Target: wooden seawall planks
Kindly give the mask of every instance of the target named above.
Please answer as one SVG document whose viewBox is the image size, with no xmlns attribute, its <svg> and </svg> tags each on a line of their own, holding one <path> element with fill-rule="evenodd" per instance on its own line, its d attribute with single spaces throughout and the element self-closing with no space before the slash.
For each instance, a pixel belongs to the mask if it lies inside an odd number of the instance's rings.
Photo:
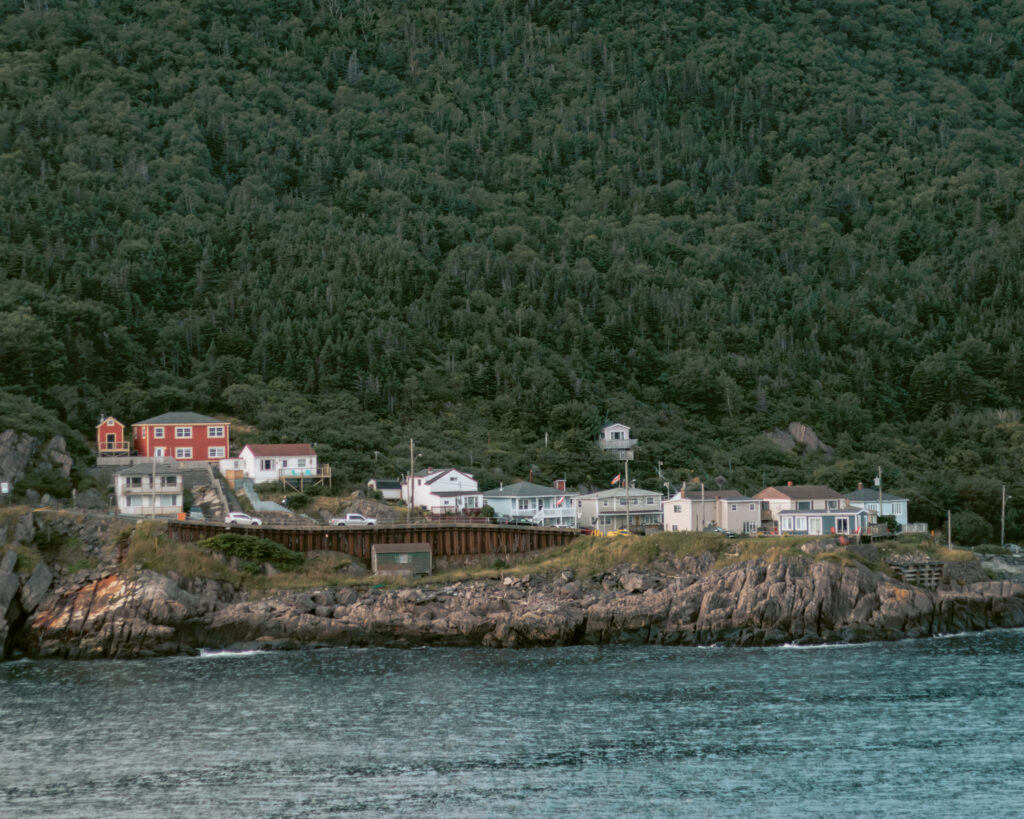
<svg viewBox="0 0 1024 819">
<path fill-rule="evenodd" d="M 367 561 L 371 560 L 371 547 L 376 544 L 428 542 L 435 557 L 452 557 L 482 555 L 521 554 L 540 551 L 569 543 L 579 535 L 578 529 L 483 524 L 445 523 L 404 524 L 355 528 L 316 526 L 299 527 L 267 526 L 257 528 L 185 521 L 173 521 L 168 523 L 168 536 L 182 542 L 194 542 L 228 532 L 259 536 L 278 543 L 294 551 L 306 554 L 317 551 L 337 551 Z"/>
</svg>

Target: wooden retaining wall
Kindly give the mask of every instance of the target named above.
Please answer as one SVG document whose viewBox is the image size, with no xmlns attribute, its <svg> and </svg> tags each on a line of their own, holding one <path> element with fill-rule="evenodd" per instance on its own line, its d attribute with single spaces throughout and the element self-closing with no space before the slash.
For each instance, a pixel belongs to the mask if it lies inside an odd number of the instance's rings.
<svg viewBox="0 0 1024 819">
<path fill-rule="evenodd" d="M 535 552 L 566 544 L 580 535 L 578 529 L 462 523 L 430 523 L 364 527 L 300 527 L 270 526 L 256 527 L 171 520 L 168 525 L 168 536 L 182 542 L 194 542 L 228 532 L 257 536 L 271 540 L 303 554 L 318 551 L 333 551 L 342 552 L 369 562 L 372 545 L 394 543 L 430 543 L 434 557 L 447 558 L 480 555 L 509 555 Z"/>
</svg>

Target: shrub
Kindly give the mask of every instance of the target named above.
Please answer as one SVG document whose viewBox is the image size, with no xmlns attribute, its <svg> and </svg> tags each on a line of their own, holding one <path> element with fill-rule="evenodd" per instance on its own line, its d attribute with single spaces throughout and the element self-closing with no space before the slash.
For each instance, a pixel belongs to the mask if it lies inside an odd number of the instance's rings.
<svg viewBox="0 0 1024 819">
<path fill-rule="evenodd" d="M 305 562 L 303 556 L 267 539 L 246 535 L 229 533 L 202 540 L 198 544 L 201 548 L 240 559 L 243 570 L 253 573 L 259 572 L 263 563 L 269 563 L 276 569 L 286 571 L 300 568 Z"/>
<path fill-rule="evenodd" d="M 303 493 L 296 493 L 286 497 L 284 505 L 293 510 L 300 510 L 308 507 L 312 500 L 309 494 Z"/>
<path fill-rule="evenodd" d="M 71 498 L 72 480 L 63 476 L 59 470 L 53 469 L 38 468 L 28 471 L 21 480 L 17 481 L 15 488 L 15 495 L 23 498 L 26 491 L 33 489 L 42 494 L 48 494 L 57 498 Z"/>
</svg>

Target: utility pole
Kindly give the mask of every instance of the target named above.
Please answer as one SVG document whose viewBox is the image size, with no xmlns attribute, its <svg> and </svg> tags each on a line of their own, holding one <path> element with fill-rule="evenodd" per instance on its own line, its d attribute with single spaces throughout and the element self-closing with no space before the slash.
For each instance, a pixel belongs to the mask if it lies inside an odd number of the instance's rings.
<svg viewBox="0 0 1024 819">
<path fill-rule="evenodd" d="M 947 548 L 952 548 L 952 531 L 951 514 L 951 510 L 947 510 Z"/>
<path fill-rule="evenodd" d="M 883 502 L 882 479 L 882 470 L 879 464 L 878 471 L 878 476 L 877 481 L 879 493 L 879 504 L 878 521 L 880 524 L 883 511 Z"/>
<path fill-rule="evenodd" d="M 1005 528 L 1006 504 L 1008 497 L 1006 493 L 1005 483 L 1002 487 L 1001 514 L 1001 527 L 1000 546 L 1005 547 Z"/>
<path fill-rule="evenodd" d="M 705 486 L 703 481 L 701 481 L 701 531 L 704 531 L 706 525 L 705 512 Z"/>
<path fill-rule="evenodd" d="M 411 516 L 414 494 L 414 439 L 410 437 L 410 457 L 408 483 L 407 514 L 407 524 L 411 523 Z"/>
<path fill-rule="evenodd" d="M 630 530 L 630 525 L 631 521 L 630 516 L 630 502 L 629 491 L 630 487 L 629 480 L 629 461 L 628 458 L 625 462 L 625 479 L 626 493 L 625 497 L 626 509 L 626 529 L 628 533 Z"/>
</svg>

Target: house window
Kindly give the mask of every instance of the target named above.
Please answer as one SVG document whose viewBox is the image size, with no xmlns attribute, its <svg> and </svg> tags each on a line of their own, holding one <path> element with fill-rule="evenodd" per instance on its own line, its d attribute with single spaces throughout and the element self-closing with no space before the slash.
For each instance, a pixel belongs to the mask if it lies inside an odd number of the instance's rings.
<svg viewBox="0 0 1024 819">
<path fill-rule="evenodd" d="M 407 564 L 411 562 L 411 554 L 397 554 L 395 558 L 395 562 L 401 564 Z"/>
<path fill-rule="evenodd" d="M 106 422 L 106 423 L 108 426 L 112 426 L 114 422 L 112 418 L 109 418 Z"/>
<path fill-rule="evenodd" d="M 835 527 L 836 533 L 845 534 L 849 533 L 849 519 L 845 517 L 837 517 L 835 521 Z"/>
<path fill-rule="evenodd" d="M 755 510 L 755 504 L 750 504 L 749 508 L 751 512 Z"/>
<path fill-rule="evenodd" d="M 602 500 L 602 507 L 608 507 L 609 503 L 608 500 Z"/>
<path fill-rule="evenodd" d="M 737 504 L 731 504 L 731 510 L 733 511 L 737 511 Z"/>
<path fill-rule="evenodd" d="M 802 510 L 808 510 L 812 508 L 810 501 L 798 501 L 795 509 Z"/>
<path fill-rule="evenodd" d="M 127 477 L 126 485 L 131 488 L 141 488 L 142 484 L 142 477 L 138 476 Z"/>
<path fill-rule="evenodd" d="M 651 496 L 647 498 L 647 505 L 653 505 L 654 503 L 654 498 L 655 497 Z"/>
<path fill-rule="evenodd" d="M 209 426 L 208 429 L 208 438 L 219 438 L 224 437 L 224 426 Z"/>
<path fill-rule="evenodd" d="M 260 471 L 271 471 L 273 467 L 273 463 L 272 459 L 264 459 L 259 462 L 260 466 L 259 467 Z"/>
<path fill-rule="evenodd" d="M 179 447 L 175 449 L 175 459 L 192 459 L 192 448 Z"/>
<path fill-rule="evenodd" d="M 208 456 L 210 459 L 221 458 L 225 457 L 225 451 L 224 447 L 208 447 Z"/>
<path fill-rule="evenodd" d="M 457 476 L 450 476 L 449 480 L 453 482 L 455 482 L 458 480 Z"/>
<path fill-rule="evenodd" d="M 672 527 L 672 531 L 678 531 L 678 526 L 673 524 Z"/>
<path fill-rule="evenodd" d="M 829 500 L 827 503 L 827 509 L 834 510 L 838 508 L 838 501 L 833 500 Z"/>
<path fill-rule="evenodd" d="M 155 439 L 164 439 L 164 427 L 154 427 L 153 430 Z"/>
<path fill-rule="evenodd" d="M 300 458 L 298 459 L 297 460 L 297 467 L 302 468 L 306 466 L 306 459 L 304 458 Z"/>
<path fill-rule="evenodd" d="M 529 508 L 529 500 L 522 498 L 518 500 L 518 509 L 524 510 Z"/>
<path fill-rule="evenodd" d="M 806 518 L 801 516 L 794 519 L 794 526 L 797 531 L 802 531 L 806 529 L 807 525 Z"/>
<path fill-rule="evenodd" d="M 178 484 L 178 476 L 162 476 L 160 480 L 160 485 L 163 487 L 176 487 Z"/>
<path fill-rule="evenodd" d="M 681 505 L 677 504 L 673 506 L 673 511 L 676 513 L 681 513 Z"/>
<path fill-rule="evenodd" d="M 192 436 L 192 427 L 175 427 L 175 439 L 190 439 Z"/>
</svg>

